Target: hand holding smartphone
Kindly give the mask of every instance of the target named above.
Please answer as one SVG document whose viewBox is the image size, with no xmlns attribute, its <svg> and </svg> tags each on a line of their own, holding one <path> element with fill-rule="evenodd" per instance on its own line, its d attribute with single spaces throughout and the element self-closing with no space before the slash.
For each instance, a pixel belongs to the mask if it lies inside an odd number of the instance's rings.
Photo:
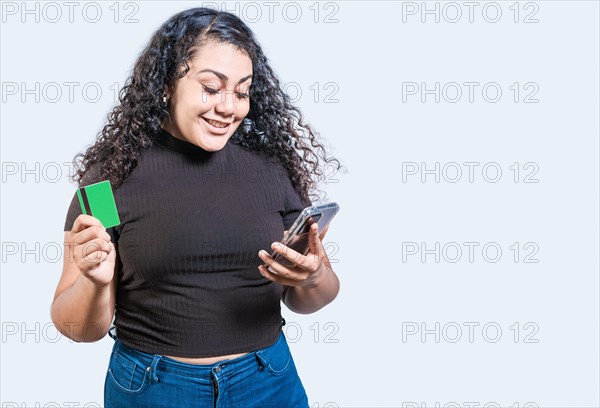
<svg viewBox="0 0 600 408">
<path fill-rule="evenodd" d="M 304 209 L 299 215 L 292 225 L 288 230 L 281 243 L 294 250 L 302 255 L 306 255 L 309 250 L 309 241 L 308 236 L 311 225 L 316 222 L 318 226 L 319 231 L 322 231 L 339 211 L 339 205 L 334 202 L 326 204 L 311 206 Z M 282 265 L 292 268 L 296 264 L 275 251 L 270 256 Z M 276 273 L 269 267 L 267 267 L 271 272 Z"/>
</svg>

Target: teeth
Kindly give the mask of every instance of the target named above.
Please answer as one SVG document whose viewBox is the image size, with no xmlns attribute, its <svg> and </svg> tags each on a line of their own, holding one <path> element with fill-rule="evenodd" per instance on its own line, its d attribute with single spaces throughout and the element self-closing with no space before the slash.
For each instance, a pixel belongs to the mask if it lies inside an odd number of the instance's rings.
<svg viewBox="0 0 600 408">
<path fill-rule="evenodd" d="M 228 126 L 228 123 L 219 122 L 211 120 L 205 120 L 209 123 L 214 126 L 219 128 L 223 128 Z"/>
</svg>

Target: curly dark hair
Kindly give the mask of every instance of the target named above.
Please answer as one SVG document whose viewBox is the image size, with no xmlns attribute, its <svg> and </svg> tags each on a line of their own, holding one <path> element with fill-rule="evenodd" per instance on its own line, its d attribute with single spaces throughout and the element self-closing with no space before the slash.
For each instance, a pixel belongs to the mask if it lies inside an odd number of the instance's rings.
<svg viewBox="0 0 600 408">
<path fill-rule="evenodd" d="M 109 179 L 113 189 L 117 189 L 134 169 L 144 149 L 152 145 L 164 119 L 169 116 L 168 108 L 162 101 L 163 94 L 175 85 L 176 80 L 186 75 L 190 68 L 188 63 L 196 54 L 199 47 L 210 42 L 229 44 L 246 53 L 251 60 L 253 68 L 253 82 L 250 88 L 250 110 L 229 141 L 276 158 L 286 169 L 294 187 L 305 201 L 310 196 L 318 196 L 312 193 L 324 173 L 319 166 L 319 158 L 312 148 L 317 148 L 326 164 L 337 162 L 336 170 L 341 168 L 340 161 L 332 157 L 328 159 L 323 145 L 318 142 L 312 127 L 303 121 L 303 116 L 298 108 L 292 106 L 289 96 L 281 89 L 280 82 L 271 67 L 253 33 L 245 23 L 232 13 L 206 8 L 193 8 L 173 15 L 155 33 L 136 61 L 131 73 L 119 93 L 119 102 L 107 116 L 107 123 L 98 135 L 96 142 L 83 153 L 78 153 L 73 160 L 76 171 L 71 180 L 80 183 L 86 172 L 95 164 L 99 164 L 102 179 Z"/>
</svg>

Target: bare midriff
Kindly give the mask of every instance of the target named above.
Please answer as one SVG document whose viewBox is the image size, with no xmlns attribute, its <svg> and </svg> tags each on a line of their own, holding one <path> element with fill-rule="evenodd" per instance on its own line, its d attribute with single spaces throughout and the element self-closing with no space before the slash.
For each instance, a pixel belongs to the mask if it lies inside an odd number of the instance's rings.
<svg viewBox="0 0 600 408">
<path fill-rule="evenodd" d="M 181 357 L 165 355 L 165 357 L 182 362 L 189 364 L 209 365 L 216 363 L 220 361 L 232 359 L 248 354 L 247 352 L 245 353 L 241 353 L 226 355 L 210 357 L 202 358 L 193 358 Z"/>
</svg>

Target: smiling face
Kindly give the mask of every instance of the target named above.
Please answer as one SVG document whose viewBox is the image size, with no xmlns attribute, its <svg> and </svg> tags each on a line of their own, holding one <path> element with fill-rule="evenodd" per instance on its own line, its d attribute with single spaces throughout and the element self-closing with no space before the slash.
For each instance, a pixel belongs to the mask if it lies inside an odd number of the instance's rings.
<svg viewBox="0 0 600 408">
<path fill-rule="evenodd" d="M 171 117 L 162 122 L 162 128 L 175 137 L 198 146 L 208 151 L 217 151 L 222 149 L 249 112 L 250 105 L 249 94 L 252 72 L 252 62 L 248 56 L 231 45 L 222 43 L 208 43 L 199 48 L 195 56 L 188 64 L 190 68 L 185 76 L 177 80 L 172 91 L 166 93 Z"/>
</svg>

